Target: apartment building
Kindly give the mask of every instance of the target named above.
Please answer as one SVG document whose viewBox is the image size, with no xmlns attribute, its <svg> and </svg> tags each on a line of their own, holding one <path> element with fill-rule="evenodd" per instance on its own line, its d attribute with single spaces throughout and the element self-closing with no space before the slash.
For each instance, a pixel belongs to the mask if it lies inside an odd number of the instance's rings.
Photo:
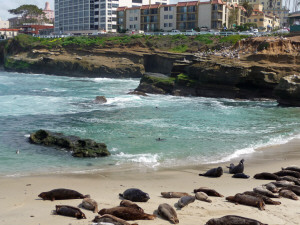
<svg viewBox="0 0 300 225">
<path fill-rule="evenodd" d="M 9 27 L 9 21 L 2 20 L 0 17 L 0 29 L 3 28 L 4 28 L 8 29 Z"/>
<path fill-rule="evenodd" d="M 245 9 L 235 3 L 234 4 L 225 2 L 221 0 L 211 0 L 213 1 L 201 2 L 197 1 L 179 2 L 176 4 L 164 5 L 160 4 L 150 5 L 143 5 L 140 7 L 119 7 L 117 10 L 117 26 L 119 31 L 124 30 L 132 30 L 155 31 L 163 30 L 164 31 L 169 31 L 173 29 L 181 30 L 181 31 L 204 27 L 211 29 L 222 29 L 228 22 L 229 10 L 234 7 L 238 13 L 237 25 L 243 24 L 246 21 L 245 16 Z"/>
<path fill-rule="evenodd" d="M 55 0 L 55 33 L 92 33 L 98 30 L 104 30 L 110 32 L 116 32 L 117 24 L 117 8 L 121 6 L 132 7 L 139 7 L 145 4 L 151 3 L 151 0 Z M 168 4 L 169 0 L 155 0 L 155 4 Z M 133 23 L 131 25 L 133 26 L 137 23 Z"/>
</svg>

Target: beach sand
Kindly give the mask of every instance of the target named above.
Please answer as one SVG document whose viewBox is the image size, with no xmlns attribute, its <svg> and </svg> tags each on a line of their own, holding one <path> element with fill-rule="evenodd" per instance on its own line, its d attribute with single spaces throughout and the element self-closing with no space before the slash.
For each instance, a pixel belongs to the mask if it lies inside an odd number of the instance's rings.
<svg viewBox="0 0 300 225">
<path fill-rule="evenodd" d="M 264 212 L 251 206 L 236 205 L 225 200 L 226 196 L 251 190 L 255 187 L 270 182 L 265 180 L 257 180 L 253 178 L 254 174 L 262 172 L 275 172 L 286 166 L 295 165 L 300 166 L 300 139 L 295 139 L 287 144 L 260 149 L 254 153 L 245 157 L 245 173 L 252 177 L 248 179 L 233 179 L 225 167 L 228 163 L 223 163 L 215 165 L 201 165 L 191 168 L 185 167 L 160 170 L 126 171 L 100 172 L 96 174 L 75 174 L 43 175 L 7 178 L 0 178 L 0 225 L 58 225 L 92 224 L 92 220 L 96 214 L 91 211 L 81 210 L 86 214 L 87 219 L 78 220 L 73 218 L 50 214 L 57 204 L 64 204 L 78 206 L 82 200 L 68 200 L 44 201 L 37 197 L 39 193 L 57 188 L 68 188 L 76 190 L 84 194 L 88 194 L 99 203 L 99 209 L 117 206 L 121 200 L 118 195 L 128 188 L 136 187 L 148 193 L 151 199 L 145 203 L 137 203 L 148 213 L 152 215 L 160 203 L 167 203 L 173 206 L 179 199 L 165 199 L 159 194 L 163 191 L 176 191 L 192 193 L 194 189 L 201 187 L 213 188 L 225 196 L 224 198 L 211 197 L 212 203 L 197 201 L 181 209 L 176 209 L 180 224 L 186 225 L 205 224 L 209 219 L 221 217 L 227 215 L 237 215 L 256 219 L 267 224 L 300 224 L 300 202 L 283 198 L 279 199 L 282 205 L 266 205 Z M 224 172 L 223 176 L 219 178 L 209 178 L 197 176 L 199 173 L 220 165 L 223 166 Z M 159 217 L 154 220 L 146 221 L 140 220 L 136 222 L 141 225 L 158 225 L 171 224 Z M 231 161 L 237 164 L 241 158 L 236 158 Z"/>
</svg>

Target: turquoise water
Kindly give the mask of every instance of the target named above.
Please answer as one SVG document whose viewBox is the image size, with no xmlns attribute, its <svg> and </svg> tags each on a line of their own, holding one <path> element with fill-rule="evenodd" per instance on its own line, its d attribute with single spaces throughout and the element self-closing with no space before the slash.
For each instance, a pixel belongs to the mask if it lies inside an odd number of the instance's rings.
<svg viewBox="0 0 300 225">
<path fill-rule="evenodd" d="M 79 173 L 126 167 L 136 169 L 170 167 L 227 161 L 245 154 L 250 154 L 258 147 L 282 143 L 300 134 L 300 108 L 278 108 L 276 101 L 240 101 L 225 99 L 194 97 L 181 97 L 157 95 L 146 97 L 126 94 L 139 85 L 139 79 L 76 78 L 53 76 L 0 72 L 0 176 L 15 176 L 40 173 L 74 172 Z M 73 158 L 70 153 L 60 150 L 28 144 L 28 134 L 39 129 L 46 129 L 57 132 L 62 132 L 67 135 L 75 135 L 106 143 L 112 155 L 106 158 L 86 159 Z M 93 101 L 97 95 L 104 95 L 109 101 L 104 104 L 95 104 Z M 157 142 L 157 138 L 165 139 Z M 20 154 L 16 154 L 16 150 L 20 150 Z"/>
</svg>

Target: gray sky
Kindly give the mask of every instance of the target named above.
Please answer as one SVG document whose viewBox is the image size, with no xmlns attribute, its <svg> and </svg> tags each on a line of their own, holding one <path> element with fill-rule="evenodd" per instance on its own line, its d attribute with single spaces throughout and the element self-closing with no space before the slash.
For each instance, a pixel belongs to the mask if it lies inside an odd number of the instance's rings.
<svg viewBox="0 0 300 225">
<path fill-rule="evenodd" d="M 54 0 L 5 0 L 0 0 L 0 16 L 2 20 L 6 20 L 9 18 L 14 17 L 14 15 L 10 14 L 9 14 L 8 10 L 17 8 L 18 7 L 21 5 L 26 4 L 31 4 L 36 5 L 40 8 L 44 9 L 45 5 L 45 2 L 47 1 L 50 3 L 50 7 L 53 11 L 54 9 Z"/>
</svg>

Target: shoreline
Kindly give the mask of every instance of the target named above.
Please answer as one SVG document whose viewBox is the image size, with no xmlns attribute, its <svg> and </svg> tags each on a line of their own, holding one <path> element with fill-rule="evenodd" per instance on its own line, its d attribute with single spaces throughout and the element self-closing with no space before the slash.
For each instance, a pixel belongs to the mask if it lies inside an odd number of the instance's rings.
<svg viewBox="0 0 300 225">
<path fill-rule="evenodd" d="M 128 188 L 137 187 L 150 194 L 150 200 L 146 203 L 138 203 L 147 213 L 153 214 L 160 203 L 167 203 L 173 206 L 179 199 L 165 199 L 160 196 L 161 191 L 180 191 L 190 193 L 196 188 L 205 187 L 212 188 L 224 195 L 224 198 L 210 197 L 213 203 L 208 203 L 197 200 L 180 210 L 176 209 L 180 223 L 185 225 L 198 224 L 203 224 L 212 218 L 218 218 L 227 215 L 237 215 L 252 218 L 268 224 L 298 224 L 300 220 L 300 215 L 297 210 L 300 206 L 300 202 L 283 198 L 273 200 L 280 200 L 282 205 L 266 205 L 266 210 L 262 211 L 250 206 L 236 205 L 225 200 L 227 196 L 251 190 L 255 187 L 271 181 L 253 179 L 253 175 L 260 172 L 275 172 L 286 166 L 295 165 L 300 165 L 300 139 L 295 139 L 288 143 L 259 151 L 251 156 L 245 158 L 245 174 L 250 175 L 250 179 L 233 179 L 225 166 L 230 163 L 221 163 L 217 165 L 223 167 L 225 173 L 219 178 L 198 177 L 199 173 L 215 167 L 216 164 L 200 165 L 193 167 L 185 167 L 154 171 L 109 171 L 92 174 L 75 174 L 43 175 L 9 178 L 1 178 L 0 193 L 2 216 L 0 220 L 0 225 L 15 224 L 22 224 L 26 225 L 37 224 L 47 225 L 58 224 L 90 224 L 96 214 L 86 210 L 81 210 L 87 215 L 87 220 L 78 220 L 74 218 L 60 216 L 50 214 L 57 204 L 64 204 L 77 206 L 81 203 L 81 199 L 73 200 L 43 201 L 37 197 L 39 193 L 57 188 L 68 188 L 76 190 L 84 194 L 88 194 L 99 203 L 99 209 L 117 206 L 121 200 L 118 195 Z M 153 224 L 160 225 L 169 224 L 169 222 L 158 217 L 153 221 L 136 221 L 141 225 L 149 225 Z M 238 163 L 239 159 L 234 159 L 233 163 Z"/>
</svg>

